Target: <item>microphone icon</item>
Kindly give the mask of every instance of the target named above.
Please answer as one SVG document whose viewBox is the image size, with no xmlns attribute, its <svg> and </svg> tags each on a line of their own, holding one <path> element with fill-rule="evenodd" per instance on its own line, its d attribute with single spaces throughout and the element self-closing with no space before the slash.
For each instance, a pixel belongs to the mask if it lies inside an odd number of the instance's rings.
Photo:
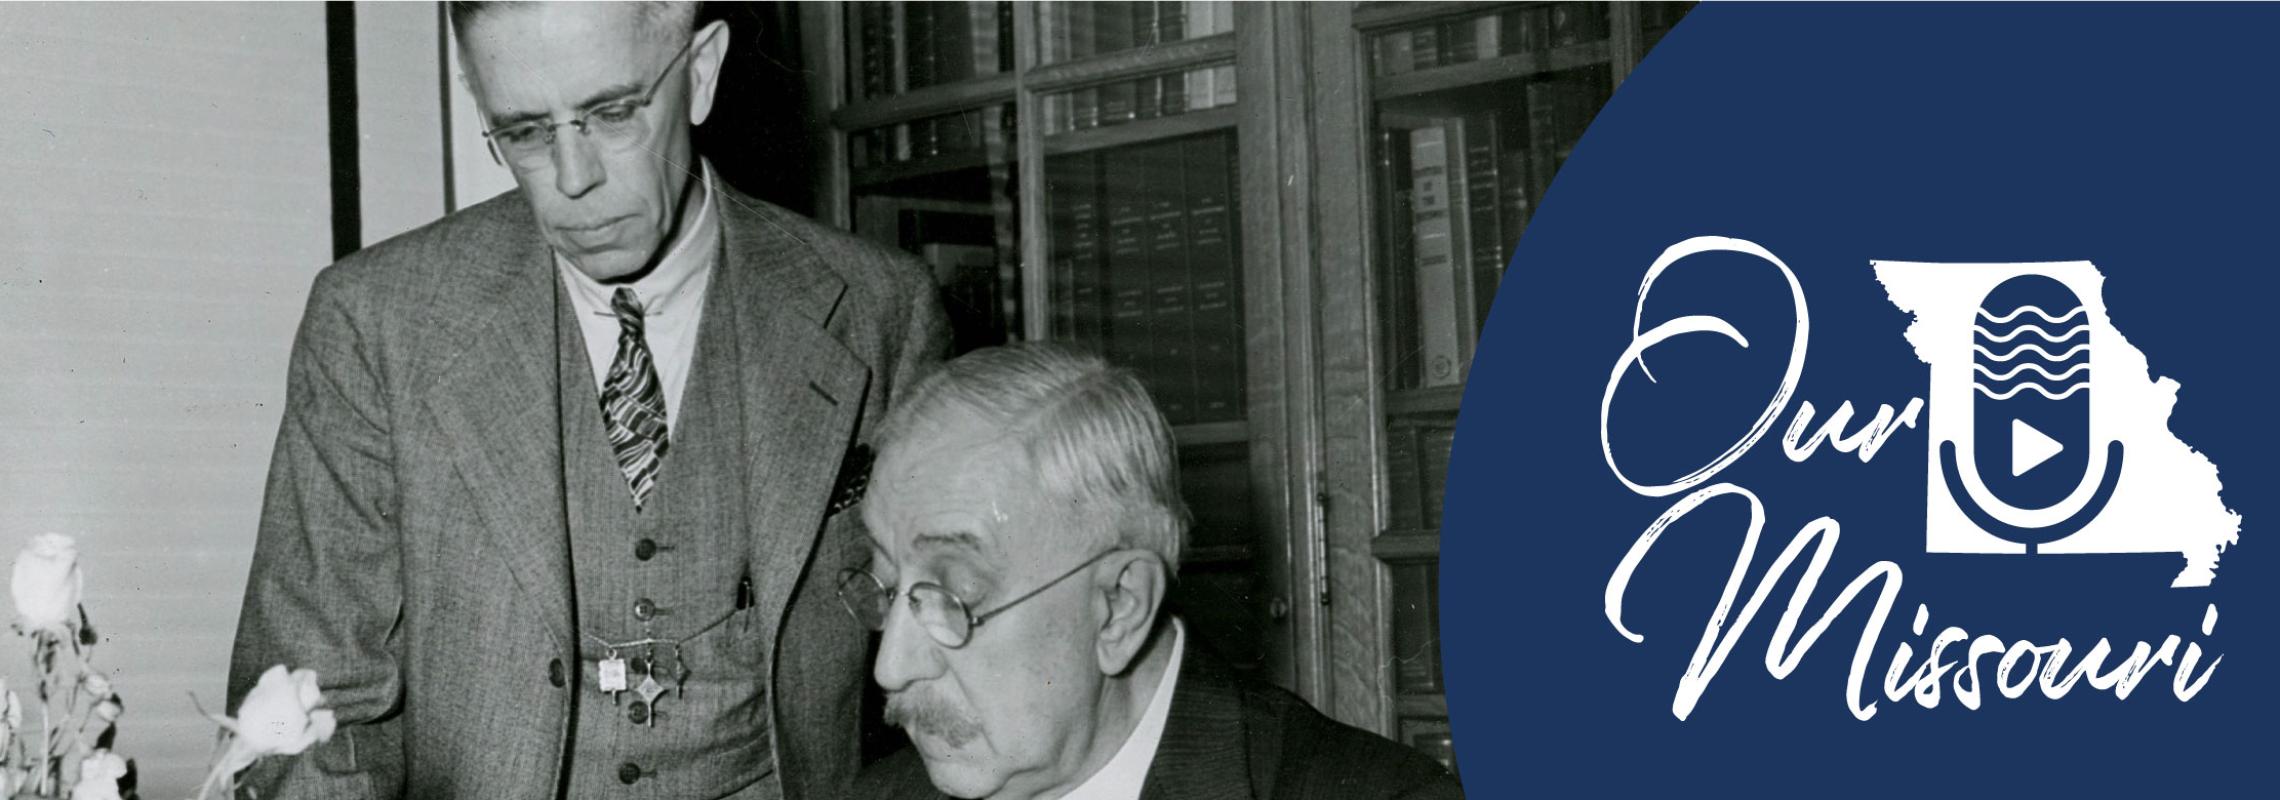
<svg viewBox="0 0 2280 800">
<path fill-rule="evenodd" d="M 2126 449 L 2120 441 L 2107 442 L 2095 483 L 2090 483 L 2096 453 L 2090 437 L 2092 347 L 2089 315 L 2076 292 L 2050 276 L 2031 274 L 2012 277 L 1988 292 L 1974 319 L 1970 459 L 1959 459 L 1959 444 L 1952 439 L 1939 442 L 1941 472 L 1949 493 L 1966 517 L 1987 533 L 2027 547 L 2027 553 L 2080 531 L 2103 510 L 2117 485 Z M 2060 509 L 2071 505 L 2077 510 L 2059 517 Z"/>
</svg>

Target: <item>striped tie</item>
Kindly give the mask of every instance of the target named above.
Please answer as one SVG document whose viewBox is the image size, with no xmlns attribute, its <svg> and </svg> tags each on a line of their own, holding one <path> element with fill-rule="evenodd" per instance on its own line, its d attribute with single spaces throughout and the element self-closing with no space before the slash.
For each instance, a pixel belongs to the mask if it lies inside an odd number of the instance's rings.
<svg viewBox="0 0 2280 800">
<path fill-rule="evenodd" d="M 618 288 L 612 298 L 612 309 L 622 325 L 618 352 L 605 379 L 600 398 L 609 440 L 619 465 L 628 482 L 637 510 L 653 490 L 660 460 L 668 448 L 667 422 L 660 384 L 644 339 L 643 307 L 629 288 Z"/>
</svg>

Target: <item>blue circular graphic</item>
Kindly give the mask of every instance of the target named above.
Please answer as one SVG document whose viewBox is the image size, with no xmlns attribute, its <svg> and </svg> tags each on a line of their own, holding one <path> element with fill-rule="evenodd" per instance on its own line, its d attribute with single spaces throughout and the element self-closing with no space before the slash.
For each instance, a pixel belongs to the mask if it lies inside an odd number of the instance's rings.
<svg viewBox="0 0 2280 800">
<path fill-rule="evenodd" d="M 2280 181 L 2273 7 L 1747 6 L 1698 7 L 1622 85 L 1578 146 L 1519 247 L 1475 361 L 1452 457 L 1443 539 L 1443 614 L 1450 708 L 1470 796 L 1636 796 L 1679 791 L 1750 797 L 1894 795 L 2235 796 L 2267 792 L 2275 704 L 2275 503 L 2273 358 L 2280 283 L 2267 243 Z M 1783 441 L 1809 402 L 1808 436 L 1850 403 L 1846 437 L 1873 427 L 1883 406 L 1891 430 L 1862 458 L 1865 436 L 1793 459 Z M 1731 581 L 1723 655 L 1702 643 Z M 1764 517 L 1747 565 L 1737 577 L 1753 496 Z M 1680 332 L 1625 361 L 1635 334 L 1667 326 Z M 1675 507 L 1690 508 L 1643 545 L 1642 534 Z M 2236 542 L 2218 549 L 2223 515 L 2238 515 Z M 2067 682 L 2103 639 L 2097 669 Z M 2053 275 L 1991 291 L 2011 274 Z M 2145 642 L 2141 668 L 2115 670 Z M 1780 388 L 1801 351 L 1792 392 Z"/>
</svg>

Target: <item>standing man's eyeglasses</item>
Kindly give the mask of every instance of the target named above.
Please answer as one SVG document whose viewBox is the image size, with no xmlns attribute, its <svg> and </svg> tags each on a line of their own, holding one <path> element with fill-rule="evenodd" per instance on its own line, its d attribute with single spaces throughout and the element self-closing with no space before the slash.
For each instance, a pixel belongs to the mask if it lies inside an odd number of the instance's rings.
<svg viewBox="0 0 2280 800">
<path fill-rule="evenodd" d="M 1098 554 L 1034 589 L 986 612 L 972 613 L 965 601 L 946 588 L 931 582 L 916 583 L 902 593 L 911 609 L 914 618 L 934 641 L 947 648 L 957 649 L 969 642 L 973 631 L 989 619 L 1043 592 L 1122 549 L 1112 549 Z M 883 631 L 898 594 L 864 568 L 849 568 L 841 571 L 837 591 L 843 604 L 859 623 L 873 631 Z"/>
<path fill-rule="evenodd" d="M 549 162 L 557 128 L 566 125 L 574 127 L 600 147 L 613 152 L 623 151 L 645 140 L 651 132 L 642 111 L 653 102 L 655 95 L 675 66 L 690 53 L 698 38 L 693 36 L 665 67 L 641 95 L 607 102 L 592 107 L 563 122 L 534 119 L 501 126 L 483 132 L 495 161 L 522 169 L 536 168 Z"/>
</svg>

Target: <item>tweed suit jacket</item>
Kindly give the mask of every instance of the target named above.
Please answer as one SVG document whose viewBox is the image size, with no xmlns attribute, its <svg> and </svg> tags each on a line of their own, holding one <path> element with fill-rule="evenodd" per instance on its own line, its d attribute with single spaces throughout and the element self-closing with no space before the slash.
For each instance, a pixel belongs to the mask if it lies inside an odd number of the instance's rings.
<svg viewBox="0 0 2280 800">
<path fill-rule="evenodd" d="M 1461 787 L 1439 764 L 1409 748 L 1322 716 L 1300 698 L 1282 689 L 1237 675 L 1221 660 L 1191 640 L 1187 648 L 1158 748 L 1139 795 L 1144 800 L 1388 800 L 1462 800 Z M 881 800 L 940 800 L 945 796 L 930 783 L 917 750 L 905 748 L 865 770 L 857 783 L 856 797 Z"/>
<path fill-rule="evenodd" d="M 393 797 L 552 798 L 562 794 L 579 662 L 558 411 L 556 269 L 526 201 L 514 191 L 345 258 L 317 275 L 290 359 L 287 396 L 229 676 L 232 709 L 269 664 L 315 669 L 341 724 L 333 739 L 294 759 L 266 761 L 248 777 L 264 799 Z M 757 613 L 777 621 L 775 641 L 751 643 L 766 659 L 775 777 L 785 798 L 844 797 L 858 765 L 859 703 L 867 633 L 846 619 L 833 593 L 836 570 L 860 561 L 865 536 L 855 513 L 826 513 L 845 456 L 862 443 L 896 391 L 943 355 L 948 329 L 925 268 L 909 256 L 849 236 L 716 184 L 723 242 L 712 291 L 732 288 L 740 363 L 731 383 L 744 399 L 742 456 L 754 483 L 743 498 Z"/>
</svg>

